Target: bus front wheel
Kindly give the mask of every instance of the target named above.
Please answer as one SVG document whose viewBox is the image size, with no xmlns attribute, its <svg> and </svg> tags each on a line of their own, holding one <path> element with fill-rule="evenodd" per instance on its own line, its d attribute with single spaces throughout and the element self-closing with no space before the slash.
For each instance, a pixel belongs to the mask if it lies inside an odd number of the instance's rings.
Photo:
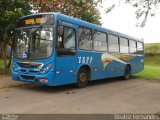
<svg viewBox="0 0 160 120">
<path fill-rule="evenodd" d="M 77 80 L 77 87 L 80 88 L 85 88 L 83 87 L 87 86 L 89 78 L 89 71 L 85 68 L 84 67 L 80 69 L 78 73 Z"/>
<path fill-rule="evenodd" d="M 131 69 L 129 65 L 127 65 L 124 72 L 124 79 L 126 80 L 130 79 L 131 73 Z"/>
</svg>

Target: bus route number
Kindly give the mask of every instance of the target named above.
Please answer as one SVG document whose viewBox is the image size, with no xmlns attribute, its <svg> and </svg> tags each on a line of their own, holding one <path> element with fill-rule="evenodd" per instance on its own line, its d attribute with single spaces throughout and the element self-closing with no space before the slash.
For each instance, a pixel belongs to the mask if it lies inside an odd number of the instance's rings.
<svg viewBox="0 0 160 120">
<path fill-rule="evenodd" d="M 81 56 L 79 57 L 78 58 L 79 63 L 81 63 L 85 64 L 92 63 L 93 57 L 84 57 L 86 56 L 82 57 Z"/>
</svg>

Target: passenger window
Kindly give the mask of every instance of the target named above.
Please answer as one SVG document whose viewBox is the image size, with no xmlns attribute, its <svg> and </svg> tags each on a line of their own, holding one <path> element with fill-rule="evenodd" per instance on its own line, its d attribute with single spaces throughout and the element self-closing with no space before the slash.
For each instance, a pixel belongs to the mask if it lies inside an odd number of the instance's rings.
<svg viewBox="0 0 160 120">
<path fill-rule="evenodd" d="M 143 43 L 139 42 L 137 42 L 137 48 L 139 49 L 143 49 Z"/>
<path fill-rule="evenodd" d="M 135 54 L 137 52 L 136 47 L 136 42 L 132 40 L 129 40 L 129 49 L 130 53 L 134 53 Z"/>
<path fill-rule="evenodd" d="M 129 53 L 128 40 L 124 38 L 120 38 L 120 53 Z"/>
<path fill-rule="evenodd" d="M 75 34 L 75 33 L 74 29 L 67 27 L 59 26 L 58 29 L 58 48 L 74 49 L 76 49 L 75 39 L 76 41 L 75 37 L 76 39 Z"/>
<path fill-rule="evenodd" d="M 113 35 L 108 35 L 108 40 L 109 48 L 109 52 L 119 52 L 119 46 L 118 37 Z"/>
<path fill-rule="evenodd" d="M 78 30 L 79 34 L 79 49 L 88 50 L 92 50 L 93 43 L 92 42 L 92 33 L 90 29 L 83 27 L 79 27 L 79 32 Z"/>
<path fill-rule="evenodd" d="M 99 51 L 107 51 L 107 40 L 106 42 L 107 37 L 106 34 L 98 31 L 94 31 L 93 37 L 94 39 L 94 50 Z"/>
<path fill-rule="evenodd" d="M 143 54 L 143 48 L 144 50 L 143 43 L 139 42 L 138 42 L 137 43 L 137 53 L 139 54 Z"/>
</svg>

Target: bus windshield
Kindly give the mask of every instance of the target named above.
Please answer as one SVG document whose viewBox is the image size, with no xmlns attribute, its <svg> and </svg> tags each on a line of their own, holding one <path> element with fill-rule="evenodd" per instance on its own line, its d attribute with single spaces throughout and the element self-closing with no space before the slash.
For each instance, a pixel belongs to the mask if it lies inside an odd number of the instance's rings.
<svg viewBox="0 0 160 120">
<path fill-rule="evenodd" d="M 16 36 L 14 50 L 14 57 L 21 59 L 41 59 L 50 57 L 52 53 L 53 49 L 53 27 L 45 27 L 39 26 L 41 27 L 27 28 L 23 28 L 16 30 Z"/>
</svg>

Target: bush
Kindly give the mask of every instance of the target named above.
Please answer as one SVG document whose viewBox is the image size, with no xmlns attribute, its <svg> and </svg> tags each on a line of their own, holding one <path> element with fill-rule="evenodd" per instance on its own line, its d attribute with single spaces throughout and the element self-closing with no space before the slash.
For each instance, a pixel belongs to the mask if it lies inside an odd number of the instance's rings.
<svg viewBox="0 0 160 120">
<path fill-rule="evenodd" d="M 145 55 L 148 56 L 154 56 L 160 54 L 160 44 L 148 44 L 150 45 L 146 45 L 145 48 Z"/>
</svg>

